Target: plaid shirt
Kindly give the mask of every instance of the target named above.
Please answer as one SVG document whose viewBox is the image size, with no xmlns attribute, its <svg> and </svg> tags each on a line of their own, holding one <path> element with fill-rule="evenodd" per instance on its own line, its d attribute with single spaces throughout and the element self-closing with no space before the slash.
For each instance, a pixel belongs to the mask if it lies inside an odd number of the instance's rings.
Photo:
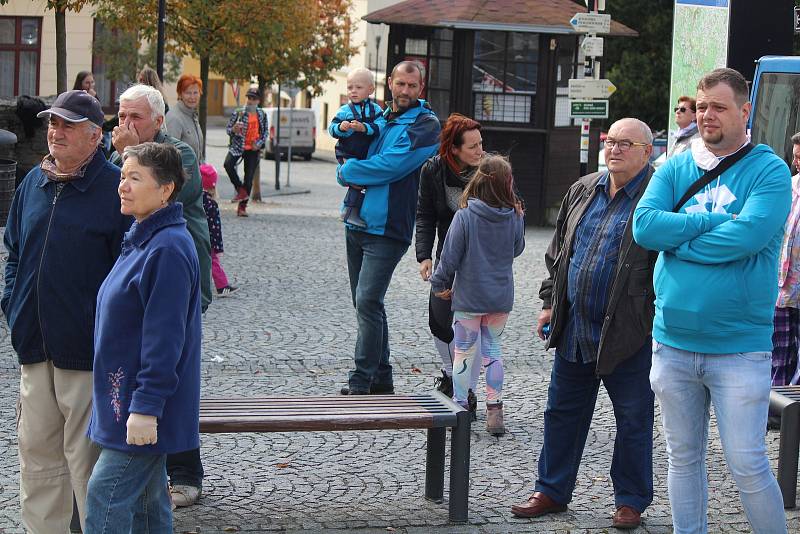
<svg viewBox="0 0 800 534">
<path fill-rule="evenodd" d="M 248 126 L 248 111 L 244 108 L 238 108 L 233 113 L 227 125 L 227 133 L 230 137 L 229 153 L 234 157 L 238 157 L 242 155 L 244 151 L 244 147 Z M 260 134 L 258 139 L 255 144 L 259 151 L 264 147 L 268 130 L 268 122 L 266 113 L 261 108 L 257 108 Z M 241 134 L 234 133 L 232 129 L 237 122 L 241 123 L 244 127 Z"/>
<path fill-rule="evenodd" d="M 595 197 L 587 208 L 575 232 L 567 279 L 568 321 L 559 345 L 556 349 L 556 355 L 568 361 L 587 363 L 596 361 L 601 332 L 611 290 L 615 277 L 620 245 L 625 229 L 634 207 L 634 200 L 640 184 L 649 169 L 646 167 L 611 199 L 608 194 L 609 178 L 608 172 L 597 181 Z"/>
</svg>

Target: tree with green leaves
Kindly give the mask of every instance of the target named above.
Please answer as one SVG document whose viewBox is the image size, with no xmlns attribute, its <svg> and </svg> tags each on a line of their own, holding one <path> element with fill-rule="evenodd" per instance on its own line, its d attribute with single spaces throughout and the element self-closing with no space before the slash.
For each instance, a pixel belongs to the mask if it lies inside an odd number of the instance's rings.
<svg viewBox="0 0 800 534">
<path fill-rule="evenodd" d="M 669 105 L 670 76 L 672 45 L 672 29 L 674 0 L 650 0 L 643 2 L 636 0 L 607 0 L 606 11 L 616 20 L 638 31 L 639 38 L 606 38 L 605 54 L 603 60 L 608 67 L 604 75 L 618 87 L 611 99 L 610 114 L 605 123 L 606 127 L 622 117 L 636 117 L 647 123 L 654 131 L 667 129 L 668 124 L 664 111 Z"/>
<path fill-rule="evenodd" d="M 208 76 L 211 69 L 229 79 L 247 79 L 257 75 L 261 87 L 276 80 L 303 80 L 303 84 L 318 92 L 322 82 L 330 78 L 330 72 L 344 65 L 355 51 L 349 44 L 351 22 L 349 16 L 351 0 L 239 0 L 234 4 L 225 0 L 168 0 L 166 21 L 167 51 L 179 55 L 189 55 L 200 59 L 200 75 L 204 87 L 208 87 Z M 98 17 L 109 29 L 133 34 L 141 41 L 154 42 L 157 37 L 157 21 L 153 14 L 157 12 L 157 0 L 94 0 Z M 201 125 L 205 132 L 207 109 L 207 99 L 205 93 L 201 99 L 199 112 Z"/>
</svg>

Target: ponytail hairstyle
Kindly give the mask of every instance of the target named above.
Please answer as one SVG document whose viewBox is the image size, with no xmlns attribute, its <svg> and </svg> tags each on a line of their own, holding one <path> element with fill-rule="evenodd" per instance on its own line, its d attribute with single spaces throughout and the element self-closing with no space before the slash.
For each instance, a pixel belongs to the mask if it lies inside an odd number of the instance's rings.
<svg viewBox="0 0 800 534">
<path fill-rule="evenodd" d="M 514 182 L 511 165 L 506 157 L 496 154 L 487 154 L 482 159 L 465 188 L 459 202 L 459 208 L 467 208 L 469 198 L 476 198 L 495 208 L 512 208 L 520 215 L 524 214 L 522 203 L 515 192 Z"/>
</svg>

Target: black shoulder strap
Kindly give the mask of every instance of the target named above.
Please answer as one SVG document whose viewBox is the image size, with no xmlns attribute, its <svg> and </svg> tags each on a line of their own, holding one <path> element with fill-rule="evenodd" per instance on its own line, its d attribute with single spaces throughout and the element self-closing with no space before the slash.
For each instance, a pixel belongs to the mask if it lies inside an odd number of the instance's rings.
<svg viewBox="0 0 800 534">
<path fill-rule="evenodd" d="M 692 184 L 681 198 L 672 211 L 677 213 L 686 202 L 704 187 L 718 177 L 743 158 L 753 149 L 755 145 L 749 143 L 737 152 L 727 157 L 723 160 L 713 169 L 707 172 L 699 178 Z"/>
<path fill-rule="evenodd" d="M 351 101 L 350 102 L 349 100 L 348 105 L 355 120 L 360 120 L 360 118 L 355 106 L 354 105 Z"/>
</svg>

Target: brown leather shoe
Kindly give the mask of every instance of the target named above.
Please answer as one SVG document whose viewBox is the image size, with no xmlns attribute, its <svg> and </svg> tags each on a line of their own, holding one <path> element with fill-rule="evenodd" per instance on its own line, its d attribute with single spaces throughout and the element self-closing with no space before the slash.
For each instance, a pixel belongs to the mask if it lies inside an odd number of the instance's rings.
<svg viewBox="0 0 800 534">
<path fill-rule="evenodd" d="M 513 516 L 531 518 L 552 513 L 563 512 L 567 510 L 567 506 L 556 502 L 544 493 L 536 491 L 532 494 L 526 502 L 520 504 L 512 505 L 511 509 Z"/>
<path fill-rule="evenodd" d="M 620 529 L 634 529 L 641 525 L 641 513 L 629 506 L 624 505 L 617 507 L 613 517 L 613 527 Z"/>
</svg>

